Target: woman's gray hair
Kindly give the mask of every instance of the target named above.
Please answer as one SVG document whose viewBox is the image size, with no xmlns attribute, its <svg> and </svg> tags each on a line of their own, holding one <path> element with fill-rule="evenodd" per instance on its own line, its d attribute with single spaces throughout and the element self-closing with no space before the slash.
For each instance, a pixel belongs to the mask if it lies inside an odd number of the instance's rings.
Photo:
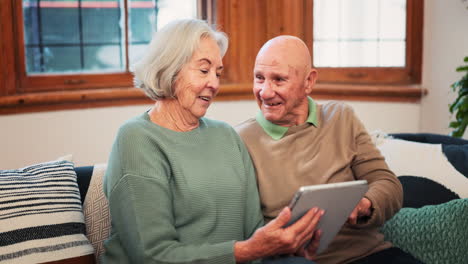
<svg viewBox="0 0 468 264">
<path fill-rule="evenodd" d="M 216 41 L 220 49 L 223 58 L 228 48 L 228 39 L 225 33 L 217 31 L 209 26 L 205 21 L 196 19 L 183 19 L 171 22 L 155 33 L 148 47 L 147 52 L 141 59 L 132 66 L 132 70 L 134 74 L 134 82 L 136 87 L 143 89 L 148 96 L 154 100 L 158 100 L 170 97 L 174 97 L 173 85 L 179 72 L 184 65 L 189 62 L 195 50 L 197 49 L 201 39 L 208 37 Z"/>
</svg>

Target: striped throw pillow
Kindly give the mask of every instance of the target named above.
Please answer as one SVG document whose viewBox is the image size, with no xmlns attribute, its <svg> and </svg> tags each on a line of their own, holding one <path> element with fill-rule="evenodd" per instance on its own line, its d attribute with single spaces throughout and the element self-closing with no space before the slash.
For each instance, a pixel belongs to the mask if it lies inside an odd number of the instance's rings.
<svg viewBox="0 0 468 264">
<path fill-rule="evenodd" d="M 76 261 L 77 257 L 89 258 L 93 253 L 93 248 L 85 235 L 86 230 L 78 186 L 73 163 L 65 160 L 42 163 L 15 170 L 0 170 L 0 263 L 41 263 L 69 259 Z"/>
</svg>

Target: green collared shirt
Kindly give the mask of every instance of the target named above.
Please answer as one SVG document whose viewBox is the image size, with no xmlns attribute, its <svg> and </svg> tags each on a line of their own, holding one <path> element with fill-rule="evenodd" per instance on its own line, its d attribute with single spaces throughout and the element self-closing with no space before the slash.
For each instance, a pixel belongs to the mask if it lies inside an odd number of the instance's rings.
<svg viewBox="0 0 468 264">
<path fill-rule="evenodd" d="M 289 127 L 280 126 L 273 123 L 267 120 L 264 116 L 260 110 L 256 115 L 256 119 L 265 132 L 275 140 L 278 140 L 282 138 L 286 133 L 288 131 Z M 308 117 L 306 121 L 308 123 L 310 123 L 317 127 L 318 126 L 317 115 L 316 104 L 314 100 L 310 97 L 308 97 L 308 102 L 309 110 Z"/>
</svg>

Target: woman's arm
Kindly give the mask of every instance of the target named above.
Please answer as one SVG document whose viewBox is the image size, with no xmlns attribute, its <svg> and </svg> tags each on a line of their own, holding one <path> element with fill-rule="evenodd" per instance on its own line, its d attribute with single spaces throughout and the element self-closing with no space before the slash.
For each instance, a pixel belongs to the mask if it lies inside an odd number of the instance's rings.
<svg viewBox="0 0 468 264">
<path fill-rule="evenodd" d="M 174 220 L 172 210 L 172 196 L 167 182 L 148 177 L 132 175 L 124 175 L 108 196 L 113 227 L 118 231 L 119 238 L 131 263 L 193 263 L 197 262 L 210 263 L 234 263 L 233 248 L 234 240 L 216 244 L 200 243 L 186 244 L 179 242 L 178 234 L 174 225 Z"/>
<path fill-rule="evenodd" d="M 256 178 L 255 171 L 252 161 L 247 149 L 242 141 L 238 135 L 233 130 L 232 132 L 236 138 L 238 146 L 242 156 L 244 167 L 245 176 L 246 178 L 244 187 L 246 191 L 246 203 L 245 222 L 246 232 L 244 235 L 245 239 L 251 237 L 256 230 L 264 225 L 264 221 L 263 216 L 261 209 L 261 205 Z"/>
</svg>

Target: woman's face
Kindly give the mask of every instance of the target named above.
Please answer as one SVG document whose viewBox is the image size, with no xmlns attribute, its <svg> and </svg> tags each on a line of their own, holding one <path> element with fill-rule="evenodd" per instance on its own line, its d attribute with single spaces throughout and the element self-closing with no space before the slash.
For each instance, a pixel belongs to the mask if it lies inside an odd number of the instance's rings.
<svg viewBox="0 0 468 264">
<path fill-rule="evenodd" d="M 202 38 L 198 48 L 193 54 L 189 62 L 183 66 L 177 77 L 175 84 L 175 94 L 184 114 L 190 117 L 200 118 L 204 116 L 213 99 L 217 95 L 219 88 L 219 81 L 220 75 L 223 69 L 222 59 L 219 47 L 213 38 Z"/>
</svg>

